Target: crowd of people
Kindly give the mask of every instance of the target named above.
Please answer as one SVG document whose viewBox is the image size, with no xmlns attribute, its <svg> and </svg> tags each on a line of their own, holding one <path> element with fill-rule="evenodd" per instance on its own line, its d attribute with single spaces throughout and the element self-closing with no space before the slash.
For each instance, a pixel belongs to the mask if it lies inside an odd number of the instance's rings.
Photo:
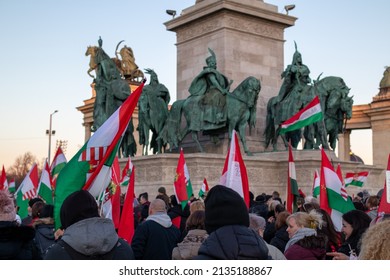
<svg viewBox="0 0 390 280">
<path fill-rule="evenodd" d="M 304 197 L 294 213 L 286 212 L 285 203 L 276 191 L 269 195 L 263 193 L 255 197 L 251 192 L 249 207 L 236 191 L 221 185 L 215 185 L 201 198 L 192 197 L 185 205 L 177 202 L 175 195 L 168 196 L 165 187 L 159 187 L 157 196 L 151 200 L 146 192 L 140 194 L 134 204 L 134 234 L 131 241 L 119 238 L 112 219 L 101 217 L 98 204 L 89 192 L 82 190 L 73 193 L 65 199 L 60 210 L 61 228 L 56 230 L 54 224 L 53 205 L 47 204 L 39 197 L 29 200 L 29 216 L 22 219 L 18 216 L 15 200 L 7 190 L 0 190 L 0 259 L 23 259 L 64 260 L 101 259 L 124 260 L 130 259 L 143 260 L 234 260 L 245 259 L 282 260 L 390 260 L 390 221 L 386 215 L 378 220 L 377 213 L 381 193 L 372 196 L 366 191 L 359 193 L 354 199 L 355 209 L 342 214 L 342 230 L 337 231 L 328 212 L 320 208 L 318 200 L 311 196 Z"/>
</svg>

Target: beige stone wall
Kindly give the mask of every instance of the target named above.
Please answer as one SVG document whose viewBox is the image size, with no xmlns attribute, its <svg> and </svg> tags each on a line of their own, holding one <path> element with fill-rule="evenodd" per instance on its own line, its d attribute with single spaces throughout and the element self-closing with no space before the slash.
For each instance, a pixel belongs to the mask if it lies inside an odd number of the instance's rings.
<svg viewBox="0 0 390 280">
<path fill-rule="evenodd" d="M 258 195 L 264 192 L 270 194 L 275 190 L 279 191 L 285 200 L 286 194 L 288 163 L 288 151 L 281 152 L 261 153 L 251 157 L 243 156 L 247 171 L 251 191 L 256 195 Z M 135 186 L 135 191 L 136 195 L 147 190 L 151 199 L 157 195 L 157 188 L 161 186 L 166 187 L 168 196 L 173 194 L 173 185 L 179 154 L 167 154 L 138 157 L 133 158 L 132 161 L 136 169 Z M 222 171 L 225 159 L 225 155 L 205 153 L 184 154 L 189 173 L 196 198 L 204 177 L 206 177 L 210 187 L 218 184 Z M 294 151 L 293 153 L 296 169 L 297 179 L 299 187 L 307 194 L 311 193 L 314 174 L 315 170 L 320 170 L 321 160 L 321 154 L 318 149 L 317 151 Z M 365 188 L 371 193 L 376 194 L 379 189 L 383 187 L 383 182 L 380 177 L 382 169 L 353 162 L 340 162 L 333 152 L 327 152 L 328 156 L 333 162 L 335 167 L 339 161 L 343 169 L 343 173 L 350 172 L 369 171 L 370 175 L 366 183 Z M 351 187 L 347 189 L 349 195 L 354 195 L 360 191 L 361 188 Z M 119 160 L 122 169 L 126 163 L 126 159 Z"/>
<path fill-rule="evenodd" d="M 254 76 L 261 81 L 262 87 L 257 106 L 256 128 L 252 132 L 249 146 L 251 150 L 259 151 L 264 150 L 262 142 L 266 116 L 266 105 L 270 97 L 277 95 L 282 81 L 280 76 L 284 69 L 284 29 L 293 25 L 297 19 L 277 12 L 277 7 L 260 1 L 248 0 L 206 0 L 184 10 L 180 16 L 166 23 L 167 29 L 177 33 L 177 99 L 183 99 L 189 96 L 188 89 L 192 81 L 201 71 L 205 65 L 205 60 L 209 55 L 208 48 L 212 48 L 217 57 L 218 70 L 229 78 L 233 80 L 232 90 L 248 76 Z"/>
</svg>

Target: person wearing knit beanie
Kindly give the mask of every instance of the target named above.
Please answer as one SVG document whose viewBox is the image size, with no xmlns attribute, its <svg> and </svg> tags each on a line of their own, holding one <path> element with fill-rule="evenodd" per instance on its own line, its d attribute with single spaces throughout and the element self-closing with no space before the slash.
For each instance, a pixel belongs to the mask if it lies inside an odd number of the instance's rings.
<svg viewBox="0 0 390 280">
<path fill-rule="evenodd" d="M 62 226 L 64 233 L 61 238 L 54 245 L 50 246 L 43 259 L 52 260 L 100 260 L 104 259 L 117 260 L 125 260 L 134 259 L 134 255 L 130 246 L 124 239 L 120 238 L 115 230 L 114 224 L 111 219 L 105 218 L 99 216 L 98 207 L 94 197 L 86 190 L 79 190 L 69 195 L 64 201 L 60 210 L 60 217 Z"/>
<path fill-rule="evenodd" d="M 14 200 L 8 190 L 0 190 L 0 260 L 31 260 L 40 259 L 40 256 L 37 252 L 34 247 L 33 239 L 35 235 L 34 229 L 28 226 L 20 225 L 16 222 L 16 210 Z"/>
<path fill-rule="evenodd" d="M 75 223 L 88 218 L 99 217 L 98 206 L 94 198 L 88 191 L 81 190 L 73 193 L 68 196 L 64 201 L 61 207 L 60 214 L 61 223 L 63 230 Z"/>
<path fill-rule="evenodd" d="M 240 195 L 232 189 L 221 185 L 215 185 L 209 192 L 205 200 L 205 224 L 206 230 L 209 234 L 221 227 L 228 225 L 243 225 L 249 228 L 249 216 L 247 207 L 244 201 Z"/>
<path fill-rule="evenodd" d="M 254 230 L 249 228 L 249 215 L 247 207 L 242 197 L 237 192 L 232 189 L 222 185 L 216 185 L 209 191 L 205 201 L 205 227 L 209 236 L 202 244 L 198 251 L 198 255 L 192 258 L 202 260 L 226 260 L 251 259 L 262 260 L 269 259 L 267 246 L 265 242 Z"/>
<path fill-rule="evenodd" d="M 14 203 L 12 198 L 8 191 L 4 190 L 0 190 L 0 221 L 15 221 L 16 217 L 16 212 Z"/>
</svg>

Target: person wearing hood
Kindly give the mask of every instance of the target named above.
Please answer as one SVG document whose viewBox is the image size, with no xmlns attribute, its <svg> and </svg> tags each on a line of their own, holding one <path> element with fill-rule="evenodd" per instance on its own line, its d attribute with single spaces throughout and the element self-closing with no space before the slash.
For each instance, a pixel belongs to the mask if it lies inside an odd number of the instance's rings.
<svg viewBox="0 0 390 280">
<path fill-rule="evenodd" d="M 160 199 L 155 199 L 150 203 L 149 210 L 149 215 L 144 222 L 138 226 L 134 234 L 131 245 L 135 255 L 135 259 L 140 260 L 171 260 L 173 248 L 175 248 L 180 241 L 181 232 L 177 227 L 172 224 L 171 218 L 167 215 L 165 202 Z"/>
<path fill-rule="evenodd" d="M 242 197 L 234 190 L 222 185 L 215 185 L 209 192 L 205 200 L 205 227 L 209 237 L 204 241 L 199 249 L 198 254 L 194 259 L 201 260 L 257 260 L 268 260 L 268 249 L 265 242 L 254 230 L 249 228 L 250 223 L 248 209 Z"/>
<path fill-rule="evenodd" d="M 64 231 L 62 238 L 49 248 L 44 258 L 46 260 L 99 260 L 103 259 L 120 260 L 130 260 L 134 259 L 134 254 L 129 244 L 124 240 L 118 237 L 111 219 L 99 217 L 98 206 L 94 198 L 88 191 L 80 190 L 69 195 L 64 201 L 60 210 L 60 218 L 62 227 Z"/>
<path fill-rule="evenodd" d="M 290 215 L 287 219 L 288 226 L 287 231 L 290 238 L 286 245 L 284 253 L 287 260 L 323 260 L 326 256 L 327 237 L 323 234 L 319 234 L 316 230 L 321 228 L 323 224 L 322 215 L 313 210 L 309 213 L 303 212 L 296 212 Z"/>
</svg>

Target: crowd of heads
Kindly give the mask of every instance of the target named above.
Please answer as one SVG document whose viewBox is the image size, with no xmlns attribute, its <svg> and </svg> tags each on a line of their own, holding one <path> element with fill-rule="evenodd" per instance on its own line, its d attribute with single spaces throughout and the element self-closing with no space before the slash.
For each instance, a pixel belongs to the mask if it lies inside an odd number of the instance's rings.
<svg viewBox="0 0 390 280">
<path fill-rule="evenodd" d="M 311 196 L 297 198 L 293 213 L 286 211 L 285 202 L 276 190 L 271 194 L 262 193 L 256 196 L 251 191 L 249 204 L 235 191 L 222 185 L 216 185 L 203 197 L 197 198 L 193 196 L 185 203 L 178 203 L 175 195 L 168 195 L 165 187 L 158 187 L 156 197 L 151 199 L 147 192 L 140 193 L 134 201 L 134 227 L 136 240 L 147 238 L 141 242 L 150 242 L 150 236 L 145 237 L 145 227 L 150 227 L 147 232 L 153 228 L 153 222 L 159 223 L 166 230 L 171 230 L 169 236 L 176 235 L 175 239 L 168 238 L 170 245 L 165 248 L 165 254 L 155 258 L 171 259 L 238 258 L 257 258 L 266 256 L 271 259 L 390 259 L 389 251 L 382 249 L 389 245 L 390 222 L 386 215 L 379 217 L 377 212 L 382 194 L 370 195 L 366 190 L 360 192 L 352 199 L 356 209 L 341 214 L 343 228 L 337 229 L 330 214 L 320 207 L 318 200 Z M 18 210 L 13 196 L 6 191 L 0 191 L 0 223 L 12 223 L 21 228 L 26 227 L 36 230 L 31 239 L 31 244 L 37 247 L 37 259 L 44 258 L 51 245 L 56 244 L 67 231 L 81 225 L 86 220 L 101 219 L 101 212 L 95 198 L 86 191 L 74 192 L 65 199 L 60 210 L 61 228 L 56 233 L 54 226 L 54 207 L 39 198 L 30 199 L 28 207 L 29 216 L 21 220 L 17 214 Z M 233 240 L 239 238 L 234 234 L 247 235 L 256 250 L 246 248 L 243 252 L 238 252 L 228 246 L 222 250 L 228 255 L 216 257 L 215 253 L 208 250 L 213 239 Z M 152 254 L 143 253 L 140 257 L 140 248 L 128 241 L 128 250 L 134 251 L 134 259 L 154 258 Z M 164 244 L 164 233 L 159 241 Z M 26 230 L 25 235 L 32 234 Z M 49 228 L 49 238 L 46 233 Z M 133 256 L 130 252 L 127 256 Z"/>
</svg>

